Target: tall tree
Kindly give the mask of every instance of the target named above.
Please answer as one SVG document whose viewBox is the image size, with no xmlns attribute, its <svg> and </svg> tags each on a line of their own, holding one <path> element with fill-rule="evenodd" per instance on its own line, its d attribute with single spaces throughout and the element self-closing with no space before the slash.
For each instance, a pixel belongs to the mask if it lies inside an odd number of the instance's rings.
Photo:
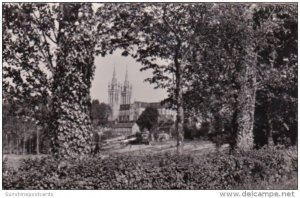
<svg viewBox="0 0 300 198">
<path fill-rule="evenodd" d="M 52 147 L 54 154 L 58 157 L 67 158 L 71 157 L 74 158 L 91 152 L 91 136 L 90 123 L 88 107 L 90 103 L 89 91 L 94 71 L 94 48 L 96 41 L 94 36 L 95 24 L 93 13 L 92 5 L 88 3 L 75 3 L 71 4 L 67 3 L 57 4 L 31 3 L 8 3 L 3 5 L 3 27 L 4 93 L 20 100 L 29 99 L 35 106 L 46 99 L 49 95 L 51 99 L 51 110 L 50 121 L 48 121 L 51 134 Z M 37 100 L 31 100 L 34 95 Z"/>
<path fill-rule="evenodd" d="M 286 24 L 291 22 L 291 18 L 296 18 L 295 5 L 247 4 L 232 5 L 220 4 L 216 4 L 211 13 L 214 17 L 207 29 L 210 33 L 206 35 L 202 35 L 206 47 L 203 48 L 203 44 L 196 48 L 197 54 L 191 59 L 195 66 L 190 70 L 192 85 L 186 95 L 187 109 L 197 108 L 199 112 L 206 112 L 218 115 L 222 113 L 224 117 L 231 118 L 232 144 L 238 148 L 244 150 L 250 150 L 253 146 L 253 138 L 254 110 L 256 103 L 256 91 L 269 86 L 271 82 L 275 80 L 282 71 L 288 72 L 295 80 L 294 69 L 296 65 L 294 61 L 296 56 L 295 52 L 284 55 L 289 57 L 290 68 L 286 67 L 288 64 L 280 64 L 274 67 L 274 61 L 279 60 L 278 62 L 288 58 L 276 55 L 278 50 L 287 43 L 292 43 L 296 40 L 295 36 L 290 33 L 295 31 L 287 27 Z M 290 39 L 281 39 L 281 44 L 278 40 L 280 34 L 286 35 L 290 35 Z M 286 22 L 282 19 L 287 18 Z M 295 29 L 292 25 L 291 28 Z"/>
</svg>

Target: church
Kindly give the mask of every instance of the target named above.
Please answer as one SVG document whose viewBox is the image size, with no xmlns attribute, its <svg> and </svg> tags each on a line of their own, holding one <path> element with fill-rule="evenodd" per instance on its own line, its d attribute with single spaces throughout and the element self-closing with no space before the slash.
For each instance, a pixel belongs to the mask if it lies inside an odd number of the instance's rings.
<svg viewBox="0 0 300 198">
<path fill-rule="evenodd" d="M 154 102 L 150 103 L 138 101 L 131 102 L 132 92 L 132 86 L 129 81 L 128 74 L 128 70 L 126 67 L 125 79 L 123 83 L 120 83 L 117 78 L 115 67 L 113 71 L 112 80 L 108 84 L 108 103 L 111 107 L 112 111 L 110 118 L 110 121 L 114 121 L 119 123 L 134 122 L 138 119 L 142 112 L 149 106 L 157 108 L 159 115 L 159 119 L 175 120 L 176 112 L 173 110 L 167 108 L 159 102 Z"/>
<path fill-rule="evenodd" d="M 110 120 L 113 121 L 118 120 L 119 116 L 120 105 L 129 105 L 131 102 L 132 90 L 132 86 L 129 82 L 128 77 L 128 70 L 126 69 L 125 79 L 123 84 L 117 81 L 115 68 L 114 66 L 113 74 L 111 82 L 109 82 L 108 87 L 108 103 L 110 106 L 112 110 L 111 117 L 110 115 Z"/>
</svg>

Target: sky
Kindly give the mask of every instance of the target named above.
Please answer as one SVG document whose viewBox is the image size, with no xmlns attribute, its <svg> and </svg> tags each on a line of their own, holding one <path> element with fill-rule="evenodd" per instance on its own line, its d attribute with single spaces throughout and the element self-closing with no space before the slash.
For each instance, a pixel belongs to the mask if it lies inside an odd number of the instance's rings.
<svg viewBox="0 0 300 198">
<path fill-rule="evenodd" d="M 166 90 L 162 89 L 154 89 L 154 85 L 149 84 L 148 82 L 144 82 L 144 78 L 145 79 L 152 76 L 152 71 L 150 70 L 140 72 L 141 64 L 135 61 L 133 58 L 121 56 L 120 51 L 116 51 L 114 54 L 105 56 L 106 57 L 96 56 L 95 61 L 96 68 L 95 73 L 94 80 L 92 81 L 91 94 L 92 99 L 97 99 L 101 102 L 108 103 L 108 84 L 111 80 L 113 75 L 113 71 L 114 65 L 116 70 L 116 76 L 119 82 L 123 83 L 125 79 L 126 65 L 128 69 L 128 77 L 129 81 L 132 85 L 132 93 L 131 102 L 137 101 L 152 102 L 157 102 L 162 100 L 166 98 L 167 96 Z"/>
</svg>

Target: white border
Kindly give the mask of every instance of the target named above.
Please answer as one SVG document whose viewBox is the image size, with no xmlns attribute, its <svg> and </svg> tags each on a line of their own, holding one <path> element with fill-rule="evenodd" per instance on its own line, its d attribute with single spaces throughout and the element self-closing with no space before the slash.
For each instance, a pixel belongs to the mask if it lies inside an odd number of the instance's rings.
<svg viewBox="0 0 300 198">
<path fill-rule="evenodd" d="M 15 193 L 19 192 L 28 193 L 45 192 L 49 192 L 53 194 L 53 197 L 70 197 L 74 198 L 79 197 L 93 197 L 104 198 L 117 197 L 122 198 L 126 197 L 135 198 L 148 198 L 165 197 L 180 198 L 184 197 L 193 198 L 221 197 L 219 192 L 230 192 L 223 190 L 161 190 L 101 190 L 103 191 L 95 190 L 52 190 L 48 191 L 20 190 L 2 190 L 2 173 L 0 177 L 1 181 L 1 197 L 15 197 L 13 196 L 6 196 L 6 193 Z M 255 2 L 260 3 L 264 2 L 275 3 L 282 3 L 295 2 L 299 3 L 299 1 L 293 1 L 289 0 L 285 1 L 271 0 L 263 0 L 247 1 L 249 0 L 241 1 L 215 1 L 211 0 L 203 1 L 197 1 L 193 0 L 189 1 L 167 0 L 164 1 L 160 0 L 143 1 L 121 0 L 115 1 L 107 0 L 103 1 L 89 0 L 86 2 L 95 2 L 93 3 L 102 2 L 217 2 L 240 3 Z M 1 17 L 2 15 L 2 3 L 9 2 L 83 2 L 83 0 L 74 0 L 56 1 L 58 0 L 48 1 L 35 0 L 27 1 L 22 0 L 14 1 L 1 1 L 0 10 Z M 298 184 L 298 190 L 289 191 L 277 190 L 271 190 L 273 191 L 266 190 L 262 191 L 250 190 L 246 192 L 276 192 L 280 193 L 285 192 L 294 192 L 294 195 L 299 196 L 299 182 Z M 2 63 L 1 65 L 1 99 L 2 97 Z M 246 190 L 235 190 L 231 192 L 238 192 L 241 194 Z M 2 115 L 0 121 L 1 127 L 1 133 L 2 131 Z M 299 4 L 298 6 L 298 22 L 299 20 Z M 2 114 L 2 99 L 1 102 L 1 108 L 0 113 Z M 2 145 L 0 148 L 1 156 L 2 158 Z M 299 92 L 299 81 L 298 79 L 298 94 Z M 1 52 L 2 50 L 2 38 L 1 40 Z M 298 28 L 298 39 L 299 37 L 299 26 Z M 1 136 L 1 146 L 2 144 L 2 134 Z M 2 162 L 0 166 L 2 172 Z M 298 179 L 300 174 L 298 169 Z M 300 106 L 298 102 L 298 111 Z M 300 72 L 298 70 L 298 78 Z M 298 152 L 298 160 L 299 158 L 299 150 Z M 21 197 L 28 197 L 26 196 L 18 196 Z M 1 39 L 2 37 L 2 30 L 1 32 Z M 299 41 L 298 43 L 298 50 L 299 48 Z M 1 57 L 1 64 L 2 62 L 2 55 Z M 2 16 L 1 19 L 2 22 Z"/>
</svg>

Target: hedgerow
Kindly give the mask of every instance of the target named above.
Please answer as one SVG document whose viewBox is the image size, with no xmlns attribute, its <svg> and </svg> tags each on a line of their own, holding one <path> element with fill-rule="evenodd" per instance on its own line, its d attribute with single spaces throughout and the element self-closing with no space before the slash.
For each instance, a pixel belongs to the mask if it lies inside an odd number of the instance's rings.
<svg viewBox="0 0 300 198">
<path fill-rule="evenodd" d="M 74 161 L 69 161 L 69 166 L 63 169 L 58 168 L 59 162 L 50 157 L 38 159 L 32 159 L 24 160 L 22 166 L 17 170 L 4 170 L 3 181 L 3 185 L 4 189 L 233 189 L 244 184 L 262 181 L 272 183 L 277 183 L 293 177 L 297 171 L 297 148 L 286 149 L 274 147 L 275 148 L 264 148 L 249 152 L 237 153 L 230 155 L 222 153 L 213 153 L 202 156 L 178 155 L 168 153 L 152 154 L 144 156 L 114 155 L 104 159 L 98 158 L 90 158 Z"/>
</svg>

